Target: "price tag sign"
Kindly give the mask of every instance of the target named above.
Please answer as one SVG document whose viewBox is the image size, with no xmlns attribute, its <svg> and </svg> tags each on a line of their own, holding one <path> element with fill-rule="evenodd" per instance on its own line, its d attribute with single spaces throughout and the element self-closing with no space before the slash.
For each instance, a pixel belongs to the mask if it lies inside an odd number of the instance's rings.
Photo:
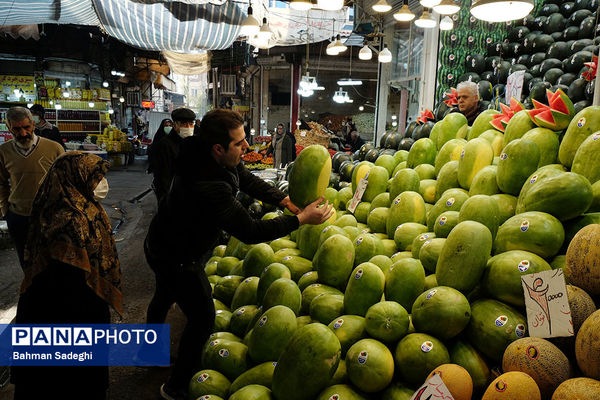
<svg viewBox="0 0 600 400">
<path fill-rule="evenodd" d="M 517 71 L 510 75 L 507 80 L 506 91 L 506 101 L 505 99 L 506 104 L 510 104 L 511 98 L 516 98 L 514 99 L 520 100 L 521 98 L 524 81 L 524 77 L 525 71 Z"/>
<path fill-rule="evenodd" d="M 259 149 L 260 148 L 256 147 L 255 146 L 254 153 L 258 154 L 259 153 Z"/>
<path fill-rule="evenodd" d="M 413 395 L 410 400 L 454 400 L 454 398 L 442 380 L 440 376 L 436 374 L 426 381 L 424 385 L 419 388 Z"/>
<path fill-rule="evenodd" d="M 305 137 L 306 135 L 306 131 L 300 131 L 300 136 Z"/>
<path fill-rule="evenodd" d="M 521 276 L 521 278 L 524 294 L 529 332 L 529 336 L 544 338 L 573 336 L 574 333 L 564 276 L 562 269 L 558 269 Z"/>
<path fill-rule="evenodd" d="M 352 199 L 348 208 L 348 212 L 349 210 L 352 214 L 353 213 L 360 202 L 368 184 L 367 177 L 368 179 L 368 172 L 367 175 L 359 181 L 358 186 L 357 184 L 357 189 Z"/>
</svg>

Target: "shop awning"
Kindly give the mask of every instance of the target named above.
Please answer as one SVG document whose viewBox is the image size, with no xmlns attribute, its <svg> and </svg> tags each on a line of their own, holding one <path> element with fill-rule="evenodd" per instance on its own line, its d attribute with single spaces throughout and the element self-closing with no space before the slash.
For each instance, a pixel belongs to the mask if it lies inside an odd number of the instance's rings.
<svg viewBox="0 0 600 400">
<path fill-rule="evenodd" d="M 63 24 L 87 25 L 98 26 L 100 22 L 94 10 L 93 5 L 91 0 L 33 0 L 26 1 L 5 0 L 0 0 L 0 26 L 9 25 L 23 25 L 52 23 Z"/>
</svg>

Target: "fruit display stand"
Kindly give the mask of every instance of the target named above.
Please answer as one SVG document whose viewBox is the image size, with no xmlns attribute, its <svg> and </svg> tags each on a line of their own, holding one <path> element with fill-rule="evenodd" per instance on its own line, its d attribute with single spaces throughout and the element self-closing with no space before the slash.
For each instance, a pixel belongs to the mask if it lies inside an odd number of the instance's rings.
<svg viewBox="0 0 600 400">
<path fill-rule="evenodd" d="M 108 154 L 108 158 L 112 166 L 127 166 L 132 152 L 132 144 L 128 140 L 126 135 L 116 127 L 112 126 L 109 126 L 103 129 L 102 134 L 98 135 L 92 134 L 89 135 L 89 141 L 94 144 L 100 149 L 105 150 Z"/>
</svg>

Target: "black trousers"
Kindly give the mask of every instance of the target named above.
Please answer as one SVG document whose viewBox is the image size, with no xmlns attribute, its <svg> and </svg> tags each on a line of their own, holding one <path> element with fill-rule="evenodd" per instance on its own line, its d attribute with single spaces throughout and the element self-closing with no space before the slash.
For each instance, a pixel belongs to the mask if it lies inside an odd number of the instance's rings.
<svg viewBox="0 0 600 400">
<path fill-rule="evenodd" d="M 10 235 L 14 243 L 18 256 L 21 267 L 23 267 L 24 249 L 26 243 L 29 224 L 29 217 L 16 214 L 10 211 L 8 211 L 5 217 Z"/>
<path fill-rule="evenodd" d="M 149 305 L 147 313 L 147 323 L 163 323 L 171 306 L 176 302 L 187 318 L 187 322 L 181 337 L 176 361 L 168 383 L 170 387 L 187 391 L 189 382 L 193 375 L 201 369 L 201 355 L 202 347 L 212 332 L 214 326 L 215 310 L 212 295 L 212 289 L 204 270 L 196 264 L 183 265 L 155 258 L 145 242 L 144 248 L 148 264 L 155 273 L 156 283 L 155 293 Z"/>
</svg>

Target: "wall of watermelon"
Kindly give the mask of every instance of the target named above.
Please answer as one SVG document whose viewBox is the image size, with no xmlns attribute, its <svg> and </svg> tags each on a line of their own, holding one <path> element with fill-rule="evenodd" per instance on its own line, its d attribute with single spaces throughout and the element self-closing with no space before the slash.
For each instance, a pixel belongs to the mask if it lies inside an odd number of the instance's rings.
<svg viewBox="0 0 600 400">
<path fill-rule="evenodd" d="M 509 75 L 518 70 L 526 70 L 522 99 L 526 108 L 532 108 L 532 99 L 546 103 L 546 88 L 561 89 L 570 96 L 578 112 L 592 103 L 594 83 L 581 78 L 581 73 L 587 69 L 585 63 L 592 61 L 593 55 L 598 55 L 600 40 L 597 36 L 599 28 L 597 17 L 598 0 L 577 0 L 573 2 L 562 2 L 558 0 L 536 0 L 533 12 L 526 19 L 505 23 L 492 24 L 473 19 L 469 12 L 470 0 L 461 0 L 461 10 L 453 17 L 455 25 L 454 30 L 441 32 L 441 44 L 438 79 L 436 119 L 442 119 L 447 107 L 439 105 L 450 88 L 465 80 L 480 82 L 480 97 L 486 101 L 494 101 L 498 95 L 500 101 L 504 102 L 504 86 Z"/>
</svg>

